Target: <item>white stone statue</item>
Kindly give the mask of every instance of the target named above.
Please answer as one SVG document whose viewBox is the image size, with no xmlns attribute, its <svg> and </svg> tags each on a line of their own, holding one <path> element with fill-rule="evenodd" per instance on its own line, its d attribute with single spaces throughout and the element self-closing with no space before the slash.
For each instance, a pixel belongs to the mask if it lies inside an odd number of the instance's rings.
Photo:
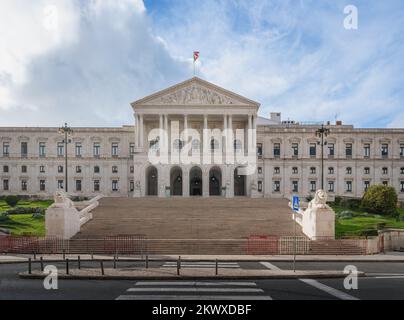
<svg viewBox="0 0 404 320">
<path fill-rule="evenodd" d="M 70 200 L 68 196 L 65 192 L 61 191 L 57 191 L 54 195 L 54 203 L 52 206 L 52 207 L 59 208 L 74 208 L 74 204 L 72 200 Z"/>
<path fill-rule="evenodd" d="M 326 205 L 327 199 L 328 197 L 326 192 L 325 191 L 320 189 L 316 191 L 315 195 L 313 200 L 309 202 L 308 207 L 308 209 L 322 209 L 329 208 L 327 204 Z"/>
</svg>

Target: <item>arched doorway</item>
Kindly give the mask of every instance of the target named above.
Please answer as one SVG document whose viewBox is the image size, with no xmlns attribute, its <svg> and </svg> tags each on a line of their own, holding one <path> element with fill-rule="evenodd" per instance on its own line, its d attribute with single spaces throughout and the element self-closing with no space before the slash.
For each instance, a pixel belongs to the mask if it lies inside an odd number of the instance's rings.
<svg viewBox="0 0 404 320">
<path fill-rule="evenodd" d="M 202 171 L 199 167 L 195 167 L 190 170 L 190 196 L 202 196 L 203 191 L 202 186 L 203 188 L 202 181 Z"/>
<path fill-rule="evenodd" d="M 220 168 L 216 167 L 215 167 L 211 169 L 209 173 L 209 192 L 210 196 L 221 196 L 222 177 L 221 170 Z"/>
<path fill-rule="evenodd" d="M 146 184 L 147 196 L 157 196 L 158 194 L 158 172 L 156 167 L 152 166 L 148 168 L 146 172 Z"/>
<path fill-rule="evenodd" d="M 234 196 L 246 196 L 246 176 L 244 175 L 239 174 L 238 169 L 240 168 L 236 168 L 234 172 Z"/>
<path fill-rule="evenodd" d="M 182 169 L 178 167 L 175 167 L 171 169 L 170 178 L 170 183 L 171 195 L 174 196 L 182 196 L 183 194 L 183 190 L 182 185 L 183 187 Z"/>
</svg>

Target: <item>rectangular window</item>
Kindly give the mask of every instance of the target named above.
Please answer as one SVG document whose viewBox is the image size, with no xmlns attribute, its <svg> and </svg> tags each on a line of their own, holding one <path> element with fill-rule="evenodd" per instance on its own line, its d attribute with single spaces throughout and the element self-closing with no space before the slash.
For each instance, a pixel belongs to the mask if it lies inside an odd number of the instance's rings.
<svg viewBox="0 0 404 320">
<path fill-rule="evenodd" d="M 335 185 L 334 181 L 329 181 L 328 184 L 328 192 L 329 192 L 333 193 L 335 189 Z"/>
<path fill-rule="evenodd" d="M 404 181 L 401 181 L 400 184 L 400 192 L 404 192 Z"/>
<path fill-rule="evenodd" d="M 28 155 L 28 143 L 26 142 L 21 142 L 21 157 L 27 157 Z"/>
<path fill-rule="evenodd" d="M 262 174 L 262 167 L 258 167 L 258 174 Z M 403 169 L 404 171 L 404 168 Z M 404 173 L 404 172 L 403 171 L 403 173 Z"/>
<path fill-rule="evenodd" d="M 389 184 L 389 182 L 388 181 L 384 181 L 381 183 L 385 186 L 388 186 Z"/>
<path fill-rule="evenodd" d="M 311 175 L 316 174 L 316 168 L 315 167 L 311 167 L 310 170 L 310 174 L 313 174 Z"/>
<path fill-rule="evenodd" d="M 41 165 L 39 168 L 39 172 L 43 174 L 44 172 L 45 174 L 45 166 Z"/>
<path fill-rule="evenodd" d="M 292 143 L 292 156 L 294 157 L 298 157 L 299 151 L 299 144 L 297 143 Z"/>
<path fill-rule="evenodd" d="M 134 173 L 134 166 L 130 166 L 130 173 Z"/>
<path fill-rule="evenodd" d="M 292 174 L 298 174 L 298 167 L 293 167 L 292 170 Z"/>
<path fill-rule="evenodd" d="M 82 167 L 80 166 L 76 166 L 76 173 L 82 173 Z"/>
<path fill-rule="evenodd" d="M 404 144 L 400 144 L 400 157 L 404 157 Z"/>
<path fill-rule="evenodd" d="M 117 180 L 113 180 L 112 183 L 112 190 L 113 192 L 117 192 L 119 189 L 118 182 Z"/>
<path fill-rule="evenodd" d="M 298 181 L 292 181 L 292 192 L 296 193 L 299 192 Z"/>
<path fill-rule="evenodd" d="M 310 181 L 310 192 L 315 192 L 317 191 L 316 188 L 317 190 L 316 185 L 316 181 Z"/>
<path fill-rule="evenodd" d="M 275 167 L 274 170 L 274 174 L 280 174 L 280 168 L 279 167 Z"/>
<path fill-rule="evenodd" d="M 328 172 L 331 176 L 332 175 L 335 173 L 334 167 L 330 167 L 328 168 Z"/>
<path fill-rule="evenodd" d="M 40 180 L 40 191 L 46 191 L 46 181 L 44 180 Z"/>
<path fill-rule="evenodd" d="M 59 142 L 57 145 L 57 156 L 59 157 L 63 157 L 64 155 L 64 144 L 63 142 Z"/>
<path fill-rule="evenodd" d="M 346 181 L 346 192 L 351 193 L 352 191 L 352 181 Z"/>
<path fill-rule="evenodd" d="M 130 182 L 130 192 L 134 192 L 134 182 L 132 179 Z"/>
<path fill-rule="evenodd" d="M 309 153 L 310 157 L 315 157 L 316 155 L 316 147 L 317 147 L 316 143 L 312 143 L 310 144 Z"/>
<path fill-rule="evenodd" d="M 80 143 L 76 143 L 75 146 L 75 156 L 78 157 L 82 157 L 82 144 Z"/>
<path fill-rule="evenodd" d="M 351 167 L 347 167 L 346 169 L 346 173 L 347 175 L 351 175 L 352 173 L 352 168 Z"/>
<path fill-rule="evenodd" d="M 366 158 L 370 158 L 370 144 L 365 144 L 364 147 L 364 157 Z"/>
<path fill-rule="evenodd" d="M 5 191 L 9 191 L 9 180 L 5 179 L 7 180 L 3 180 L 3 190 Z"/>
<path fill-rule="evenodd" d="M 275 157 L 279 158 L 280 156 L 280 150 L 281 152 L 280 147 L 281 149 L 280 144 L 281 143 L 275 143 L 274 145 L 273 154 L 274 152 L 274 157 Z"/>
<path fill-rule="evenodd" d="M 9 157 L 10 155 L 10 146 L 8 142 L 3 142 L 3 156 L 5 157 Z"/>
<path fill-rule="evenodd" d="M 370 168 L 369 167 L 365 167 L 364 172 L 365 175 L 369 175 L 370 173 Z"/>
<path fill-rule="evenodd" d="M 21 180 L 21 190 L 23 191 L 27 191 L 27 181 L 25 180 Z"/>
<path fill-rule="evenodd" d="M 100 172 L 100 167 L 98 166 L 94 166 L 94 172 L 95 174 L 99 174 Z"/>
<path fill-rule="evenodd" d="M 365 192 L 369 189 L 370 185 L 370 181 L 366 180 L 368 181 L 364 181 L 364 192 Z"/>
<path fill-rule="evenodd" d="M 257 155 L 260 159 L 262 157 L 263 153 L 263 148 L 262 143 L 257 143 Z"/>
<path fill-rule="evenodd" d="M 334 157 L 335 153 L 335 148 L 333 143 L 329 143 L 328 145 L 329 157 Z"/>
<path fill-rule="evenodd" d="M 9 167 L 10 166 L 6 165 L 4 166 L 3 167 L 3 172 L 5 173 L 9 173 Z"/>
<path fill-rule="evenodd" d="M 64 180 L 58 180 L 57 182 L 57 186 L 59 190 L 63 190 L 64 188 Z"/>
<path fill-rule="evenodd" d="M 80 180 L 76 180 L 76 190 L 77 192 L 81 192 L 82 190 L 82 181 Z"/>
<path fill-rule="evenodd" d="M 352 156 L 352 144 L 348 143 L 350 144 L 346 144 L 346 146 L 345 150 L 346 156 L 347 158 L 351 158 Z"/>
<path fill-rule="evenodd" d="M 94 180 L 94 192 L 99 192 L 100 190 L 100 180 Z"/>
<path fill-rule="evenodd" d="M 274 181 L 274 192 L 280 192 L 280 181 Z"/>
<path fill-rule="evenodd" d="M 129 151 L 130 155 L 134 155 L 135 153 L 135 144 L 134 143 L 130 143 Z"/>
<path fill-rule="evenodd" d="M 383 167 L 382 169 L 382 173 L 383 175 L 387 175 L 388 173 L 388 168 L 387 167 Z"/>
<path fill-rule="evenodd" d="M 112 143 L 111 149 L 111 153 L 112 157 L 118 157 L 118 143 Z"/>
<path fill-rule="evenodd" d="M 42 157 L 46 157 L 46 143 L 42 142 L 40 143 L 39 144 L 39 156 Z"/>
<path fill-rule="evenodd" d="M 262 181 L 258 181 L 258 192 L 262 192 L 263 190 L 263 185 Z"/>
<path fill-rule="evenodd" d="M 404 167 L 401 167 L 400 170 L 400 174 L 404 174 Z"/>
<path fill-rule="evenodd" d="M 389 149 L 388 144 L 382 144 L 382 146 L 381 153 L 382 157 L 388 157 L 389 151 Z"/>
<path fill-rule="evenodd" d="M 23 173 L 27 173 L 27 166 L 23 165 L 21 168 L 21 172 Z"/>
<path fill-rule="evenodd" d="M 58 173 L 63 173 L 64 171 L 64 167 L 62 166 L 58 166 Z"/>
<path fill-rule="evenodd" d="M 94 157 L 100 157 L 100 152 L 101 150 L 100 151 L 101 146 L 100 148 L 100 143 L 94 143 L 93 148 L 93 153 Z"/>
<path fill-rule="evenodd" d="M 118 174 L 118 167 L 117 166 L 113 166 L 112 169 L 112 173 L 116 174 L 117 172 Z"/>
</svg>

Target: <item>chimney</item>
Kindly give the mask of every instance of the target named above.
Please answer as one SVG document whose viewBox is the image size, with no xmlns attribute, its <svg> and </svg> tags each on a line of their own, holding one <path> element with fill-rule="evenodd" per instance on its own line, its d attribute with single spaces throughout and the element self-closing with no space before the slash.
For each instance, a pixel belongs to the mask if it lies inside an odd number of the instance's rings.
<svg viewBox="0 0 404 320">
<path fill-rule="evenodd" d="M 270 115 L 270 120 L 280 123 L 281 123 L 281 113 L 273 112 L 271 112 Z"/>
<path fill-rule="evenodd" d="M 342 126 L 343 123 L 341 122 L 343 121 L 337 120 L 336 122 L 336 126 Z"/>
</svg>

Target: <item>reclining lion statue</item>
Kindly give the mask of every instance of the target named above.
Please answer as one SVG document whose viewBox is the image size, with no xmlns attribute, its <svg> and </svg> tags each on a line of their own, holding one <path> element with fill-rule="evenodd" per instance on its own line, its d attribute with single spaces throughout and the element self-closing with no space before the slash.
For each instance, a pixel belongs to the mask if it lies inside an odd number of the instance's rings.
<svg viewBox="0 0 404 320">
<path fill-rule="evenodd" d="M 66 208 L 73 208 L 74 206 L 74 204 L 72 200 L 70 200 L 68 196 L 65 192 L 61 191 L 57 191 L 54 195 L 54 202 L 53 207 Z"/>
<path fill-rule="evenodd" d="M 327 194 L 323 189 L 322 191 L 321 189 L 316 191 L 315 195 L 313 200 L 309 202 L 308 207 L 308 209 L 317 209 L 315 208 L 323 209 L 328 208 L 328 205 L 326 204 L 327 200 Z"/>
</svg>

